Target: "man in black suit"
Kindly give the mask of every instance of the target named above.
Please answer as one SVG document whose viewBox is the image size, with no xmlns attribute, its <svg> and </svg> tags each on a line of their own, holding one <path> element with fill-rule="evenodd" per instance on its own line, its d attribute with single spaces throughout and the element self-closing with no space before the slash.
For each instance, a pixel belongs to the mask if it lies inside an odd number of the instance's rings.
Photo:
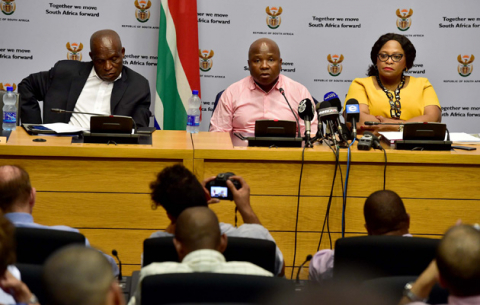
<svg viewBox="0 0 480 305">
<path fill-rule="evenodd" d="M 57 62 L 51 70 L 33 74 L 22 80 L 18 87 L 20 95 L 21 117 L 22 123 L 42 123 L 38 101 L 44 101 L 43 123 L 63 122 L 77 126 L 89 128 L 90 115 L 51 112 L 52 107 L 73 111 L 108 114 L 131 116 L 139 127 L 144 127 L 149 125 L 151 97 L 148 81 L 142 76 L 129 68 L 123 66 L 123 61 L 125 50 L 122 46 L 120 38 L 114 30 L 101 30 L 92 35 L 90 41 L 90 52 L 91 62 L 80 62 L 72 60 L 65 60 Z"/>
</svg>

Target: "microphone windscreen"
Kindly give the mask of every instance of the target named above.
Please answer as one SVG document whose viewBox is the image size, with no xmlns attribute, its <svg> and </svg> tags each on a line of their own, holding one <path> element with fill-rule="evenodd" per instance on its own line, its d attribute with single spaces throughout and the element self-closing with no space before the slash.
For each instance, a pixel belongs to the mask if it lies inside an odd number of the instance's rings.
<svg viewBox="0 0 480 305">
<path fill-rule="evenodd" d="M 324 101 L 328 101 L 333 107 L 337 107 L 339 113 L 340 111 L 341 113 L 342 107 L 340 100 L 335 92 L 330 92 L 324 95 Z"/>
<path fill-rule="evenodd" d="M 299 103 L 298 110 L 299 116 L 304 120 L 310 120 L 313 118 L 314 114 L 314 108 L 312 103 L 310 99 L 307 99 L 309 98 L 303 100 Z"/>
<path fill-rule="evenodd" d="M 349 99 L 346 103 L 345 108 L 346 116 L 346 120 L 348 121 L 352 121 L 352 119 L 355 119 L 357 123 L 359 121 L 360 113 L 359 104 L 357 100 L 355 99 Z"/>
</svg>

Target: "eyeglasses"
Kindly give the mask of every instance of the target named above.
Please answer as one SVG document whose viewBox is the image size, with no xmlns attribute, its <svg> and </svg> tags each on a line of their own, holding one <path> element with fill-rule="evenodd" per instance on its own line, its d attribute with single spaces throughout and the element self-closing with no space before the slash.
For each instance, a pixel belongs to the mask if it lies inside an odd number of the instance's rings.
<svg viewBox="0 0 480 305">
<path fill-rule="evenodd" d="M 377 56 L 380 61 L 385 62 L 390 58 L 394 61 L 392 62 L 398 62 L 402 59 L 404 55 L 402 54 L 394 54 L 390 55 L 383 53 L 381 53 L 377 55 Z"/>
</svg>

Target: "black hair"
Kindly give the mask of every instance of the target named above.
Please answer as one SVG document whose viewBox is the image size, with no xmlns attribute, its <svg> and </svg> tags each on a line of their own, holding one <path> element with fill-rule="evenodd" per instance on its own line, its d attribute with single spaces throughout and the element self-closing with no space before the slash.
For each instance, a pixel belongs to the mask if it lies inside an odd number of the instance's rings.
<svg viewBox="0 0 480 305">
<path fill-rule="evenodd" d="M 408 38 L 403 35 L 398 34 L 394 33 L 388 33 L 383 35 L 376 41 L 371 50 L 370 56 L 373 64 L 368 67 L 367 76 L 373 76 L 377 75 L 378 71 L 376 67 L 377 57 L 380 50 L 384 44 L 391 40 L 394 40 L 400 43 L 405 53 L 406 63 L 406 69 L 412 69 L 413 65 L 416 55 L 416 50 L 414 46 Z"/>
</svg>

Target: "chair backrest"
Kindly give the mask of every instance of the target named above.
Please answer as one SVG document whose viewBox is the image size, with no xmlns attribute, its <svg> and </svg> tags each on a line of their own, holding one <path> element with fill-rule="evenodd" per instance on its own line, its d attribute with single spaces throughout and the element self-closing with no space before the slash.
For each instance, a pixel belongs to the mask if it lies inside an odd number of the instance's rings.
<svg viewBox="0 0 480 305">
<path fill-rule="evenodd" d="M 43 289 L 42 279 L 43 267 L 42 265 L 26 264 L 17 263 L 15 266 L 19 269 L 21 276 L 21 280 L 27 285 L 30 290 L 39 300 L 39 304 L 46 304 L 44 288 Z"/>
<path fill-rule="evenodd" d="M 435 239 L 395 236 L 364 236 L 358 237 L 341 238 L 337 240 L 335 246 L 333 277 L 343 279 L 347 278 L 350 280 L 361 281 L 379 277 L 411 275 L 418 275 L 422 273 L 435 256 L 436 249 L 440 240 Z"/>
<path fill-rule="evenodd" d="M 15 230 L 15 235 L 17 247 L 17 263 L 42 265 L 49 256 L 58 249 L 70 244 L 81 244 L 85 245 L 85 238 L 81 233 L 50 229 L 30 228 L 17 227 Z"/>
<path fill-rule="evenodd" d="M 276 246 L 274 242 L 268 240 L 237 237 L 228 237 L 228 243 L 225 252 L 223 253 L 227 261 L 239 261 L 250 262 L 262 268 L 275 274 L 275 260 Z M 151 238 L 145 240 L 144 243 L 143 266 L 146 266 L 152 262 L 179 261 L 179 259 L 173 244 L 173 239 L 172 235 L 167 237 Z"/>
<path fill-rule="evenodd" d="M 167 274 L 148 276 L 143 279 L 141 285 L 141 305 L 148 305 L 184 303 L 259 303 L 264 296 L 272 296 L 279 292 L 283 292 L 289 290 L 294 291 L 294 282 L 279 278 L 247 275 L 224 274 L 208 273 L 180 273 L 176 274 Z"/>
<path fill-rule="evenodd" d="M 384 277 L 368 280 L 362 283 L 362 288 L 375 295 L 382 295 L 386 297 L 390 300 L 390 304 L 397 304 L 402 297 L 405 285 L 410 282 L 415 282 L 418 276 L 395 276 L 391 277 Z M 427 303 L 430 304 L 447 304 L 449 292 L 438 284 L 435 284 L 429 295 Z"/>
<path fill-rule="evenodd" d="M 21 118 L 20 112 L 21 108 L 19 106 L 19 100 L 20 94 L 18 93 L 16 93 L 17 99 L 16 105 L 17 111 L 17 120 L 16 125 L 19 126 L 20 126 L 20 116 Z M 0 90 L 0 111 L 2 111 L 2 116 L 3 114 L 3 105 L 4 107 L 3 98 L 4 94 L 6 94 L 6 91 L 4 91 Z"/>
</svg>

